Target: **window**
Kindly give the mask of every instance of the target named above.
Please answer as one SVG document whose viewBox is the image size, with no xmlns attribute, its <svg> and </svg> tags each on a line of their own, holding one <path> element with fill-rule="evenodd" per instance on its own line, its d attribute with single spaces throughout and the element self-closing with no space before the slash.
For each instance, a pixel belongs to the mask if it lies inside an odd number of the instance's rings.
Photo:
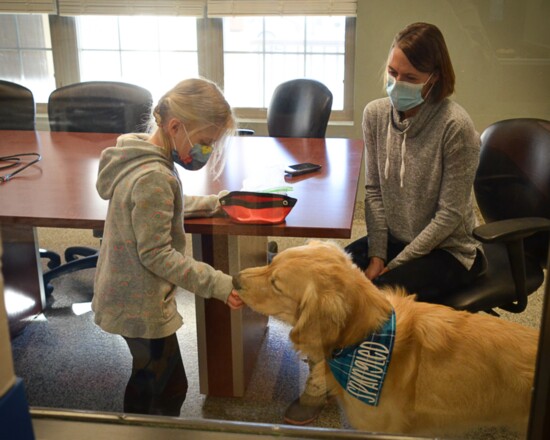
<svg viewBox="0 0 550 440">
<path fill-rule="evenodd" d="M 113 16 L 82 16 L 77 18 L 77 30 L 81 81 L 101 80 L 120 81 L 136 84 L 148 89 L 152 93 L 154 101 L 158 100 L 164 92 L 183 78 L 198 76 L 198 68 L 196 18 L 187 17 L 158 17 L 136 16 L 119 17 Z"/>
<path fill-rule="evenodd" d="M 333 93 L 333 111 L 343 111 L 346 106 L 346 86 L 351 87 L 351 82 L 346 82 L 346 68 L 351 69 L 350 62 L 353 58 L 351 53 L 346 53 L 347 17 L 319 16 L 243 17 L 223 18 L 224 76 L 224 90 L 229 102 L 234 106 L 240 108 L 267 108 L 273 91 L 277 85 L 287 80 L 304 77 L 318 80 L 326 85 Z M 248 116 L 254 116 L 253 112 L 248 112 Z"/>
<path fill-rule="evenodd" d="M 24 14 L 8 15 L 0 14 L 0 78 L 23 85 L 32 91 L 36 102 L 46 102 L 51 92 L 55 87 L 54 69 L 48 16 L 39 14 L 35 15 Z"/>
<path fill-rule="evenodd" d="M 224 34 L 224 88 L 229 101 L 236 107 L 267 107 L 274 89 L 279 83 L 292 79 L 304 77 L 315 79 L 324 83 L 333 93 L 333 109 L 343 110 L 345 59 L 345 17 L 235 17 L 223 19 Z"/>
<path fill-rule="evenodd" d="M 355 18 L 342 16 L 237 16 L 213 18 L 198 18 L 194 16 L 98 15 L 26 15 L 0 15 L 0 77 L 25 85 L 33 91 L 36 101 L 44 103 L 55 88 L 76 82 L 100 80 L 121 81 L 139 85 L 151 91 L 155 102 L 168 89 L 183 78 L 202 76 L 212 79 L 221 86 L 239 118 L 263 119 L 273 91 L 278 84 L 290 79 L 305 77 L 320 80 L 333 92 L 333 106 L 332 119 L 348 120 L 352 117 L 353 103 L 353 74 Z"/>
</svg>

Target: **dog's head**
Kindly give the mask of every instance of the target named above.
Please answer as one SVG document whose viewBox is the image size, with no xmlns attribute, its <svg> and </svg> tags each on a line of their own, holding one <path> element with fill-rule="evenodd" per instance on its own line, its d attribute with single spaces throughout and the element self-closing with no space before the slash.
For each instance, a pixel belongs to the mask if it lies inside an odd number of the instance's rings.
<svg viewBox="0 0 550 440">
<path fill-rule="evenodd" d="M 315 241 L 307 245 L 287 249 L 278 254 L 269 265 L 242 270 L 234 279 L 234 283 L 243 301 L 249 306 L 260 313 L 276 317 L 292 325 L 290 337 L 296 348 L 306 354 L 327 355 L 334 347 L 343 345 L 356 337 L 356 333 L 364 333 L 363 326 L 375 325 L 360 317 L 352 318 L 361 310 L 365 309 L 371 301 L 369 294 L 375 296 L 374 302 L 384 302 L 382 296 L 339 246 L 333 243 Z M 381 312 L 377 310 L 372 321 L 379 321 L 377 314 Z M 350 326 L 350 319 L 354 324 Z"/>
</svg>

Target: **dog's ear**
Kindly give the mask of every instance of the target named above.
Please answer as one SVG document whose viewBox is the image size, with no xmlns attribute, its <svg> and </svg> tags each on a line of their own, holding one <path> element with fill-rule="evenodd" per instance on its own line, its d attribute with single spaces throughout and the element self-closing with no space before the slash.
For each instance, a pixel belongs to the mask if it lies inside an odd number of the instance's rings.
<svg viewBox="0 0 550 440">
<path fill-rule="evenodd" d="M 338 339 L 345 325 L 348 314 L 348 307 L 341 293 L 331 290 L 319 290 L 313 281 L 308 283 L 301 299 L 297 312 L 296 323 L 290 333 L 290 338 L 299 350 L 305 351 L 309 347 L 322 348 L 323 352 L 328 348 L 333 346 Z"/>
</svg>

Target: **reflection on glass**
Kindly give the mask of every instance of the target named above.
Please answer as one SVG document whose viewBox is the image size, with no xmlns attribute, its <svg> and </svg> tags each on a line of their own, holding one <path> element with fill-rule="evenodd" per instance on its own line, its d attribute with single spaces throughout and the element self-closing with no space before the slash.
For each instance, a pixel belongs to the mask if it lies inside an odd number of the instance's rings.
<svg viewBox="0 0 550 440">
<path fill-rule="evenodd" d="M 497 56 L 501 58 L 546 59 L 550 58 L 550 29 L 548 25 L 548 20 L 550 16 L 550 3 L 539 0 L 527 0 L 523 2 L 506 2 L 502 0 L 495 0 L 490 3 L 488 8 L 482 8 L 481 4 L 477 6 L 482 24 Z"/>
<path fill-rule="evenodd" d="M 446 37 L 454 64 L 457 77 L 456 100 L 469 111 L 477 126 L 482 129 L 499 119 L 514 117 L 539 117 L 547 119 L 549 114 L 550 90 L 546 85 L 550 72 L 550 27 L 548 21 L 550 10 L 550 3 L 545 0 L 527 0 L 523 2 L 514 2 L 499 0 L 483 1 L 472 0 L 459 3 L 448 2 L 447 9 L 440 12 L 441 17 L 451 16 L 457 19 L 457 25 L 446 28 Z"/>
</svg>

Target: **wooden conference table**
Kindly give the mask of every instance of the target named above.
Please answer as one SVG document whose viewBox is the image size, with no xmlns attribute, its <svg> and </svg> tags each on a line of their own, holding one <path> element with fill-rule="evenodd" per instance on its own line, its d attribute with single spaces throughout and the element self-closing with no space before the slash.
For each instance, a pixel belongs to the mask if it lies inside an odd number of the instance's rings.
<svg viewBox="0 0 550 440">
<path fill-rule="evenodd" d="M 185 223 L 185 231 L 192 234 L 194 256 L 229 274 L 234 274 L 243 268 L 265 264 L 267 236 L 338 238 L 350 238 L 363 152 L 362 140 L 332 139 L 273 138 L 252 136 L 233 138 L 228 146 L 224 171 L 218 180 L 213 181 L 206 166 L 202 171 L 189 172 L 178 167 L 185 194 L 197 195 L 214 194 L 224 189 L 241 190 L 245 178 L 264 173 L 269 174 L 270 167 L 307 161 L 322 164 L 322 171 L 286 180 L 294 189 L 289 194 L 299 200 L 285 222 L 278 225 L 238 225 L 225 218 L 188 219 Z M 107 202 L 100 198 L 95 189 L 99 156 L 103 148 L 114 145 L 116 134 L 13 131 L 0 131 L 0 156 L 32 152 L 41 153 L 42 160 L 0 186 L 0 220 L 4 252 L 3 261 L 6 303 L 11 328 L 14 332 L 44 309 L 45 300 L 35 227 L 102 229 L 107 210 Z M 218 396 L 242 396 L 251 374 L 257 353 L 267 325 L 267 318 L 245 308 L 235 312 L 219 301 L 196 298 L 200 393 Z M 4 175 L 11 170 L 1 170 L 0 175 Z"/>
</svg>

